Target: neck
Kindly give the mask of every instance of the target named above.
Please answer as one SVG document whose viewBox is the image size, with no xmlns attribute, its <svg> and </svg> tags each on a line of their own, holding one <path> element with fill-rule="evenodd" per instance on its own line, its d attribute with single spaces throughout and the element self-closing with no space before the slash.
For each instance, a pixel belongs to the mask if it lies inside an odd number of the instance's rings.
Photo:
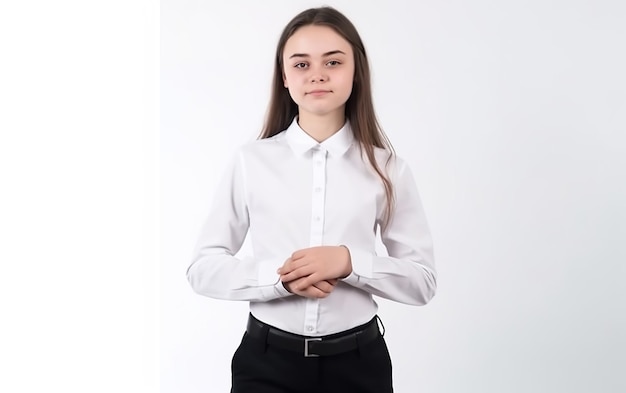
<svg viewBox="0 0 626 393">
<path fill-rule="evenodd" d="M 345 115 L 342 111 L 331 114 L 321 115 L 300 112 L 298 116 L 298 124 L 304 131 L 318 142 L 321 142 L 327 139 L 341 129 L 345 123 Z"/>
</svg>

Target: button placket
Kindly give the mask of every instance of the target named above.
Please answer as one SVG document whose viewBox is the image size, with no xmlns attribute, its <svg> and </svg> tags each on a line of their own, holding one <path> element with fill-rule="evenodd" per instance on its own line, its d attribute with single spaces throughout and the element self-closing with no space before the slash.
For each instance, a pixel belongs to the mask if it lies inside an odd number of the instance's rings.
<svg viewBox="0 0 626 393">
<path fill-rule="evenodd" d="M 310 239 L 309 243 L 311 247 L 320 245 L 323 241 L 324 213 L 325 211 L 325 195 L 327 151 L 319 146 L 312 151 L 313 167 L 313 179 L 311 199 L 311 216 Z M 305 318 L 304 323 L 306 334 L 314 334 L 317 330 L 317 318 L 319 306 L 319 300 L 315 299 L 306 299 Z"/>
<path fill-rule="evenodd" d="M 313 167 L 313 175 L 312 194 L 311 198 L 312 202 L 311 211 L 311 221 L 310 244 L 312 246 L 316 246 L 322 243 L 323 239 L 323 228 L 325 205 L 325 195 L 324 191 L 326 182 L 326 164 L 327 152 L 319 147 L 313 150 L 313 160 L 315 164 Z"/>
</svg>

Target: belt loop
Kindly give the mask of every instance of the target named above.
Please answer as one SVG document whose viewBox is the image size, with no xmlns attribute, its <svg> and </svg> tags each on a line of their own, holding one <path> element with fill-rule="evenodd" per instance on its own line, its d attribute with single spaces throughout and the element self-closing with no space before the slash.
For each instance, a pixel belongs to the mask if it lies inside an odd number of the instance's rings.
<svg viewBox="0 0 626 393">
<path fill-rule="evenodd" d="M 383 323 L 381 319 L 378 315 L 375 316 L 380 333 L 381 331 L 381 336 L 385 337 L 384 336 L 385 332 L 385 328 Z M 382 326 L 382 331 L 381 329 Z"/>
</svg>

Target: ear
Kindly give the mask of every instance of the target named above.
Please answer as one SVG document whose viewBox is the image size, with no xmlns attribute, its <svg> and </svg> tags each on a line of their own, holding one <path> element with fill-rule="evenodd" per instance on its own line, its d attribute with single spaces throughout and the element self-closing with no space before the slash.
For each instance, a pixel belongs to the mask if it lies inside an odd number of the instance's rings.
<svg viewBox="0 0 626 393">
<path fill-rule="evenodd" d="M 285 88 L 288 88 L 288 85 L 286 76 L 283 70 L 282 74 L 283 82 Z"/>
</svg>

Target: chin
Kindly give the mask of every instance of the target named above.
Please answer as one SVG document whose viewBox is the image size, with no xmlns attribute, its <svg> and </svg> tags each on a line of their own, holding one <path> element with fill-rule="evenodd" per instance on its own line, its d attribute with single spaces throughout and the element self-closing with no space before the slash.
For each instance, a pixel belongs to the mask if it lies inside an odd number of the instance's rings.
<svg viewBox="0 0 626 393">
<path fill-rule="evenodd" d="M 317 115 L 326 115 L 337 111 L 343 106 L 340 105 L 336 106 L 330 106 L 308 107 L 303 107 L 304 110 L 310 113 Z"/>
</svg>

